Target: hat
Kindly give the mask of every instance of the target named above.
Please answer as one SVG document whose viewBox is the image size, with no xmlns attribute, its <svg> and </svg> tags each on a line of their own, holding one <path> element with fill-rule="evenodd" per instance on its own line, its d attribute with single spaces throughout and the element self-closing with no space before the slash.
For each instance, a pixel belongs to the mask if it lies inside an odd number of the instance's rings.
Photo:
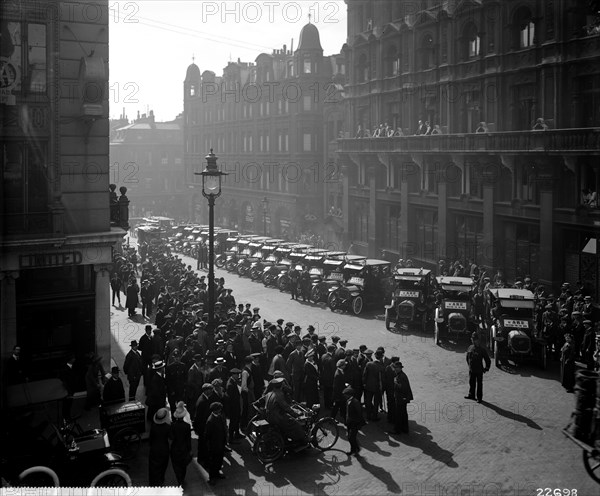
<svg viewBox="0 0 600 496">
<path fill-rule="evenodd" d="M 377 352 L 385 353 L 385 349 L 381 346 L 380 346 L 376 349 L 376 353 Z"/>
<path fill-rule="evenodd" d="M 294 323 L 290 322 L 286 322 L 285 326 L 288 327 L 293 327 L 294 325 Z"/>
<path fill-rule="evenodd" d="M 131 347 L 135 346 L 139 345 L 138 344 L 137 340 L 132 340 L 130 344 Z"/>
<path fill-rule="evenodd" d="M 111 367 L 111 373 L 118 373 L 120 370 L 118 366 L 115 366 Z"/>
<path fill-rule="evenodd" d="M 395 356 L 392 356 L 391 358 L 391 362 L 394 363 L 399 362 L 399 357 Z"/>
<path fill-rule="evenodd" d="M 214 390 L 214 388 L 212 384 L 210 383 L 204 383 L 202 386 L 202 391 L 204 392 L 210 390 Z"/>
<path fill-rule="evenodd" d="M 348 340 L 346 339 L 342 339 L 339 341 L 340 345 L 344 345 L 348 343 Z"/>
<path fill-rule="evenodd" d="M 284 378 L 284 373 L 281 371 L 279 370 L 275 370 L 272 375 L 274 379 L 277 378 Z"/>
<path fill-rule="evenodd" d="M 340 342 L 340 337 L 336 336 L 333 336 L 332 338 L 332 342 L 337 343 L 339 340 Z"/>
<path fill-rule="evenodd" d="M 185 407 L 185 403 L 183 401 L 179 401 L 178 403 L 177 401 L 176 409 L 173 414 L 174 419 L 175 418 L 183 418 L 187 415 L 187 411 Z"/>
<path fill-rule="evenodd" d="M 585 302 L 586 301 L 590 301 L 592 300 L 591 296 L 588 295 L 584 297 Z"/>
<path fill-rule="evenodd" d="M 307 328 L 308 331 L 313 331 L 315 330 L 314 326 L 310 325 Z"/>
<path fill-rule="evenodd" d="M 259 358 L 263 355 L 261 354 L 263 353 L 258 352 L 250 354 L 250 357 L 255 358 Z"/>
<path fill-rule="evenodd" d="M 305 354 L 305 358 L 314 357 L 315 354 L 313 349 L 310 350 L 306 352 L 308 353 Z"/>
<path fill-rule="evenodd" d="M 372 355 L 374 353 L 373 350 L 368 349 L 363 353 L 366 355 Z"/>
<path fill-rule="evenodd" d="M 319 341 L 324 342 L 326 341 L 327 337 L 325 336 L 319 336 L 318 339 Z"/>
<path fill-rule="evenodd" d="M 169 419 L 170 414 L 168 409 L 166 408 L 160 408 L 155 414 L 153 418 L 154 423 L 158 424 L 169 423 L 170 423 L 170 417 Z"/>
<path fill-rule="evenodd" d="M 215 402 L 211 403 L 210 407 L 210 411 L 213 412 L 221 411 L 223 409 L 223 405 L 222 403 L 217 401 L 218 402 Z"/>
<path fill-rule="evenodd" d="M 403 368 L 403 366 L 402 362 L 398 361 L 394 362 L 393 361 L 393 366 L 397 368 Z"/>
<path fill-rule="evenodd" d="M 164 368 L 165 366 L 164 362 L 162 360 L 158 360 L 160 361 L 155 362 L 152 367 L 154 371 L 155 370 L 156 370 Z"/>
<path fill-rule="evenodd" d="M 354 393 L 354 389 L 352 387 L 348 386 L 343 390 L 343 394 L 346 395 L 353 395 Z"/>
<path fill-rule="evenodd" d="M 553 308 L 551 304 L 549 304 L 545 306 L 545 309 L 551 310 Z"/>
<path fill-rule="evenodd" d="M 256 321 L 258 322 L 256 322 L 252 325 L 252 329 L 260 329 L 261 327 L 260 322 Z"/>
<path fill-rule="evenodd" d="M 258 307 L 254 307 L 253 310 L 255 312 L 257 312 L 261 309 Z"/>
<path fill-rule="evenodd" d="M 302 326 L 297 325 L 294 326 L 294 331 L 299 330 L 303 329 L 300 327 Z"/>
<path fill-rule="evenodd" d="M 282 324 L 284 321 L 284 319 L 280 319 L 282 318 L 276 320 L 278 321 L 275 321 L 279 324 Z"/>
<path fill-rule="evenodd" d="M 270 382 L 269 380 L 269 384 L 276 385 L 282 384 L 284 382 L 284 378 L 282 377 L 275 377 L 277 378 L 273 378 Z"/>
<path fill-rule="evenodd" d="M 347 349 L 346 351 L 345 349 L 345 356 L 351 356 L 353 355 L 353 351 L 351 349 Z"/>
<path fill-rule="evenodd" d="M 232 368 L 230 371 L 231 374 L 237 374 L 241 373 L 241 370 L 237 368 Z"/>
<path fill-rule="evenodd" d="M 573 311 L 571 314 L 571 316 L 580 316 L 581 314 L 581 312 L 577 311 Z"/>
<path fill-rule="evenodd" d="M 345 365 L 346 364 L 345 360 L 341 359 L 336 362 L 336 367 L 341 367 Z"/>
<path fill-rule="evenodd" d="M 203 355 L 201 353 L 198 353 L 194 354 L 193 358 L 196 360 L 198 360 L 203 358 Z"/>
<path fill-rule="evenodd" d="M 588 319 L 587 319 L 583 321 L 583 324 L 588 324 L 592 325 L 592 321 Z"/>
<path fill-rule="evenodd" d="M 220 340 L 217 340 L 216 344 L 217 346 L 221 346 L 225 344 L 225 341 L 222 339 L 218 339 Z"/>
<path fill-rule="evenodd" d="M 225 359 L 222 357 L 217 357 L 214 362 L 216 364 L 223 364 L 225 363 Z"/>
</svg>

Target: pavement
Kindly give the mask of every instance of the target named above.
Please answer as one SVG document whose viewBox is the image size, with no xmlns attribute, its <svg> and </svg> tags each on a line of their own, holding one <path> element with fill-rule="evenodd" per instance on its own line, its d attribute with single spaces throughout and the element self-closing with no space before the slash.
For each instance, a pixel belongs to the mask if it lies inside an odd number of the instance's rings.
<svg viewBox="0 0 600 496">
<path fill-rule="evenodd" d="M 410 380 L 415 400 L 408 407 L 410 435 L 391 435 L 383 413 L 381 422 L 367 424 L 360 433 L 361 457 L 351 457 L 344 427 L 340 428 L 341 438 L 331 451 L 321 452 L 311 448 L 264 466 L 253 456 L 248 440 L 241 441 L 226 458 L 223 471 L 227 477 L 215 486 L 207 485 L 207 472 L 194 461 L 189 465 L 184 494 L 231 495 L 376 495 L 393 494 L 433 496 L 452 495 L 462 496 L 497 495 L 525 496 L 544 494 L 545 488 L 578 490 L 570 495 L 598 496 L 598 486 L 586 473 L 582 459 L 582 449 L 565 437 L 561 429 L 567 425 L 574 406 L 574 395 L 565 392 L 558 379 L 558 362 L 551 362 L 548 370 L 542 371 L 534 364 L 494 367 L 484 377 L 484 402 L 480 404 L 466 399 L 468 377 L 465 357 L 466 343 L 448 343 L 442 347 L 434 345 L 432 332 L 389 332 L 373 312 L 358 316 L 334 312 L 323 306 L 291 300 L 288 294 L 217 269 L 215 275 L 225 277 L 227 286 L 233 288 L 237 303 L 252 303 L 266 319 L 273 321 L 280 317 L 299 323 L 304 328 L 312 323 L 318 334 L 338 335 L 349 340 L 348 348 L 356 348 L 363 343 L 370 347 L 385 346 L 387 356 L 399 356 Z M 111 323 L 113 359 L 121 367 L 131 340 L 140 338 L 148 321 L 139 315 L 129 319 L 125 308 L 112 306 Z M 138 455 L 130 464 L 129 472 L 135 485 L 144 486 L 148 483 L 148 443 L 143 441 Z M 165 486 L 175 485 L 175 478 L 170 465 Z M 143 388 L 141 384 L 137 399 L 143 402 Z M 187 257 L 182 257 L 186 264 L 196 265 Z"/>
</svg>

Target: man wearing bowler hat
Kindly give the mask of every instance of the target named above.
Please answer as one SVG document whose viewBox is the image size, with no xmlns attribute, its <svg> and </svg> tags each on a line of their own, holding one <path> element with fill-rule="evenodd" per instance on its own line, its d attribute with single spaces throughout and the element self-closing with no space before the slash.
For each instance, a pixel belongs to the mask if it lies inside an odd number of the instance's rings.
<svg viewBox="0 0 600 496">
<path fill-rule="evenodd" d="M 142 376 L 144 372 L 144 366 L 141 354 L 138 350 L 138 343 L 136 340 L 132 340 L 130 344 L 131 350 L 127 353 L 123 367 L 123 371 L 127 377 L 129 384 L 129 401 L 134 401 L 135 399 L 137 390 Z"/>
</svg>

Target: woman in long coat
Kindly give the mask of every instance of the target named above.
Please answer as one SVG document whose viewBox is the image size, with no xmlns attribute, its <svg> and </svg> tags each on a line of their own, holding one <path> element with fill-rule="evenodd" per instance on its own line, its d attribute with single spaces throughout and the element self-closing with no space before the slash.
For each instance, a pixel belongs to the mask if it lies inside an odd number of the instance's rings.
<svg viewBox="0 0 600 496">
<path fill-rule="evenodd" d="M 139 298 L 138 296 L 140 289 L 136 281 L 132 278 L 130 281 L 126 291 L 126 307 L 128 311 L 129 318 L 135 315 L 135 311 L 139 303 Z"/>
<path fill-rule="evenodd" d="M 409 380 L 407 376 L 403 371 L 403 364 L 400 362 L 395 362 L 396 374 L 394 381 L 394 394 L 396 411 L 395 412 L 395 431 L 397 434 L 404 433 L 408 433 L 409 429 L 408 424 L 407 404 L 413 400 L 413 396 Z"/>
<path fill-rule="evenodd" d="M 185 480 L 187 468 L 192 459 L 191 428 L 190 424 L 184 420 L 188 413 L 185 407 L 184 402 L 181 401 L 177 403 L 176 409 L 173 415 L 173 422 L 171 426 L 171 438 L 172 440 L 170 452 L 171 462 L 179 485 L 183 487 Z"/>
<path fill-rule="evenodd" d="M 149 486 L 154 487 L 160 487 L 164 485 L 165 475 L 169 461 L 169 441 L 171 429 L 170 411 L 166 408 L 160 408 L 155 414 L 150 429 L 150 434 L 149 441 L 150 445 L 149 456 Z"/>
</svg>

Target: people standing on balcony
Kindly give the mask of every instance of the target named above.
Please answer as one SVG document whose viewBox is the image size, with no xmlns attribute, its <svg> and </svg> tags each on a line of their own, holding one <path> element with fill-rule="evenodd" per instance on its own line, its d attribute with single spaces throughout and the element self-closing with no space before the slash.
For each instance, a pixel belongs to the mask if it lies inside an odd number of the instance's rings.
<svg viewBox="0 0 600 496">
<path fill-rule="evenodd" d="M 436 124 L 430 134 L 432 135 L 436 135 L 443 134 L 439 125 L 437 124 Z"/>
<path fill-rule="evenodd" d="M 355 138 L 362 138 L 363 136 L 363 130 L 361 124 L 359 124 L 357 128 L 356 135 L 355 133 Z"/>
<path fill-rule="evenodd" d="M 422 120 L 419 120 L 415 134 L 416 135 L 423 135 L 425 130 L 424 129 L 424 124 Z"/>
<path fill-rule="evenodd" d="M 537 131 L 544 131 L 548 130 L 548 126 L 543 118 L 538 118 L 535 123 L 532 129 L 532 130 Z"/>
<path fill-rule="evenodd" d="M 432 129 L 432 128 L 428 120 L 426 120 L 424 124 L 424 135 L 431 135 Z"/>
<path fill-rule="evenodd" d="M 369 129 L 367 127 L 364 131 L 364 135 L 363 133 L 364 138 L 369 138 L 371 137 L 371 133 Z"/>
<path fill-rule="evenodd" d="M 582 190 L 582 200 L 583 204 L 587 206 L 592 208 L 596 208 L 597 206 L 597 193 L 589 188 L 586 188 Z"/>
<path fill-rule="evenodd" d="M 403 131 L 402 131 L 401 127 L 398 127 L 394 133 L 393 136 L 396 137 L 403 137 L 404 135 Z"/>
<path fill-rule="evenodd" d="M 486 122 L 481 121 L 483 122 L 479 122 L 478 126 L 475 131 L 475 133 L 481 134 L 482 133 L 488 133 L 490 132 Z"/>
</svg>

